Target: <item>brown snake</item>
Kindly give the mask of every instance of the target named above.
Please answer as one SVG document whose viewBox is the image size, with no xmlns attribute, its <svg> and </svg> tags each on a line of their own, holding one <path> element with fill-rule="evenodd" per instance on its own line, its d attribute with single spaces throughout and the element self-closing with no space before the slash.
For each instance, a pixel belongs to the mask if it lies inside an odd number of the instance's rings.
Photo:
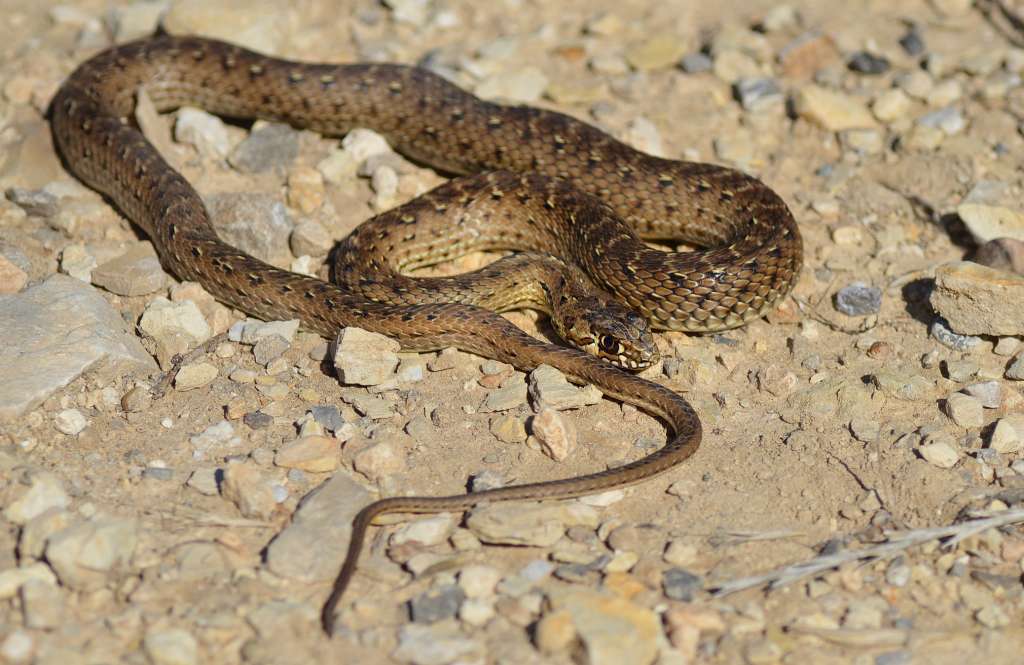
<svg viewBox="0 0 1024 665">
<path fill-rule="evenodd" d="M 472 210 L 459 219 L 496 218 L 507 229 L 460 237 L 464 250 L 491 247 L 550 250 L 585 269 L 595 283 L 649 318 L 654 328 L 703 331 L 734 327 L 764 314 L 791 289 L 802 264 L 802 242 L 791 212 L 773 191 L 751 176 L 713 165 L 659 159 L 636 151 L 583 122 L 551 111 L 486 103 L 421 68 L 380 64 L 303 64 L 272 58 L 203 38 L 160 36 L 107 49 L 76 68 L 50 105 L 53 135 L 70 171 L 107 196 L 152 239 L 166 267 L 183 279 L 196 280 L 221 301 L 266 319 L 300 318 L 307 328 L 329 337 L 350 324 L 390 336 L 408 350 L 433 350 L 452 346 L 529 370 L 544 362 L 561 370 L 574 382 L 595 384 L 609 397 L 636 404 L 667 422 L 674 434 L 661 450 L 623 466 L 578 477 L 444 497 L 394 497 L 372 503 L 355 516 L 347 558 L 322 613 L 325 630 L 332 632 L 337 602 L 352 577 L 370 523 L 381 513 L 462 511 L 482 502 L 574 497 L 635 484 L 677 466 L 699 447 L 701 423 L 687 402 L 676 393 L 579 351 L 537 341 L 496 313 L 460 303 L 419 304 L 415 292 L 409 301 L 377 302 L 378 275 L 355 274 L 346 288 L 271 267 L 218 240 L 199 194 L 129 122 L 137 90 L 143 86 L 160 111 L 191 103 L 226 117 L 273 119 L 336 136 L 358 126 L 374 128 L 407 156 L 455 173 L 502 170 L 445 186 L 375 220 L 374 243 L 362 229 L 354 237 L 375 252 L 404 251 L 381 241 L 380 233 L 403 235 L 431 215 L 444 219 L 446 206 L 464 203 Z M 443 258 L 445 238 L 433 234 L 403 260 L 363 259 L 363 267 L 386 275 L 403 266 Z M 640 238 L 679 238 L 709 249 L 676 254 L 648 248 Z M 361 280 L 372 295 L 352 292 Z"/>
</svg>

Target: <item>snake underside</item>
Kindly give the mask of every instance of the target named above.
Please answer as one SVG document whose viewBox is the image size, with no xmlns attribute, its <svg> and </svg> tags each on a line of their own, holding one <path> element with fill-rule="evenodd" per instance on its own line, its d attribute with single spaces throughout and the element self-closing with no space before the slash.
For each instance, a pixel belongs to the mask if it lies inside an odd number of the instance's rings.
<svg viewBox="0 0 1024 665">
<path fill-rule="evenodd" d="M 345 564 L 322 615 L 328 632 L 335 623 L 335 606 L 354 573 L 368 526 L 380 513 L 460 511 L 484 501 L 573 497 L 634 484 L 674 467 L 695 452 L 702 434 L 698 417 L 679 395 L 577 350 L 544 344 L 462 295 L 481 286 L 457 278 L 448 284 L 454 303 L 427 297 L 438 290 L 398 275 L 398 271 L 476 249 L 502 248 L 548 253 L 584 272 L 596 287 L 647 318 L 655 329 L 706 331 L 738 326 L 767 312 L 791 289 L 802 264 L 802 242 L 791 212 L 773 191 L 751 176 L 713 165 L 660 159 L 636 151 L 587 124 L 555 112 L 487 103 L 423 69 L 398 65 L 368 64 L 335 65 L 288 62 L 204 38 L 160 36 L 111 48 L 80 65 L 59 90 L 50 108 L 54 139 L 70 171 L 107 196 L 152 239 L 166 267 L 182 279 L 196 280 L 221 301 L 266 319 L 300 318 L 306 327 L 329 337 L 350 324 L 393 337 L 411 351 L 453 346 L 528 370 L 546 362 L 576 382 L 596 384 L 609 397 L 633 403 L 668 422 L 673 434 L 663 449 L 621 467 L 574 478 L 515 486 L 450 497 L 395 497 L 369 504 L 356 518 Z M 482 173 L 448 185 L 358 228 L 345 244 L 342 287 L 272 267 L 219 240 L 200 197 L 128 120 L 141 87 L 161 111 L 188 104 L 228 117 L 273 119 L 336 136 L 364 126 L 382 133 L 402 154 L 452 173 Z M 649 248 L 643 240 L 672 238 L 703 247 L 699 252 L 671 253 Z M 514 301 L 505 280 L 489 296 Z"/>
</svg>

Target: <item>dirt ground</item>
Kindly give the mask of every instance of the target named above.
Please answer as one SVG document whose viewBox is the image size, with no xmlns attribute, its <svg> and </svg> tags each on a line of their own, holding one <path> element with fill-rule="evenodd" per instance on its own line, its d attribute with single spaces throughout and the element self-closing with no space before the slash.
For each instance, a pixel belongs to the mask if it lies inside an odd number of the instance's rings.
<svg viewBox="0 0 1024 665">
<path fill-rule="evenodd" d="M 340 635 L 327 639 L 317 617 L 331 583 L 282 574 L 268 563 L 268 544 L 287 527 L 302 497 L 337 473 L 381 494 L 459 494 L 480 474 L 508 483 L 573 476 L 636 459 L 667 434 L 659 421 L 612 400 L 559 413 L 578 431 L 579 446 L 558 462 L 527 441 L 501 442 L 494 421 L 502 413 L 529 427 L 537 406 L 526 400 L 499 414 L 484 409 L 494 368 L 468 354 L 454 354 L 449 370 L 432 370 L 438 354 L 403 355 L 397 384 L 368 388 L 340 384 L 318 336 L 299 331 L 272 375 L 247 344 L 228 342 L 201 360 L 217 368 L 212 381 L 125 408 L 127 394 L 159 377 L 157 365 L 128 371 L 97 365 L 0 424 L 0 494 L 5 510 L 52 477 L 45 516 L 4 517 L 0 543 L 0 659 L 17 663 L 374 662 L 451 663 L 1013 663 L 1024 653 L 1024 535 L 1017 526 L 989 530 L 946 547 L 934 538 L 877 560 L 851 562 L 766 590 L 763 585 L 723 596 L 712 591 L 732 580 L 883 542 L 889 532 L 953 525 L 971 510 L 1010 511 L 1022 500 L 1020 450 L 991 455 L 994 424 L 1024 411 L 1024 384 L 1005 375 L 1023 333 L 984 336 L 969 350 L 951 349 L 930 332 L 936 315 L 928 301 L 937 266 L 967 257 L 975 246 L 956 209 L 980 182 L 1000 182 L 1012 205 L 1021 188 L 1022 56 L 1012 31 L 986 18 L 987 3 L 904 0 L 848 2 L 533 1 L 167 3 L 0 1 L 0 187 L 63 192 L 48 214 L 35 214 L 10 195 L 0 202 L 0 256 L 26 276 L 2 301 L 69 270 L 67 247 L 81 247 L 101 265 L 145 238 L 123 216 L 71 178 L 54 152 L 43 110 L 63 78 L 86 56 L 164 21 L 223 38 L 236 37 L 294 59 L 341 62 L 371 59 L 428 64 L 481 95 L 534 97 L 530 103 L 569 113 L 663 156 L 729 164 L 755 174 L 787 200 L 805 237 L 805 268 L 791 297 L 766 319 L 717 335 L 659 334 L 659 347 L 671 361 L 643 374 L 691 399 L 706 426 L 702 449 L 681 467 L 595 507 L 579 523 L 546 514 L 565 533 L 547 545 L 480 544 L 481 532 L 456 514 L 436 541 L 386 541 L 402 524 L 376 529 L 344 608 Z M 295 158 L 255 173 L 172 134 L 175 113 L 155 124 L 175 162 L 204 196 L 239 193 L 282 205 L 291 227 L 312 221 L 336 241 L 376 211 L 442 182 L 439 175 L 399 159 L 397 191 L 388 199 L 377 179 L 352 171 L 339 183 L 320 176 L 339 139 L 301 132 Z M 311 407 L 334 404 L 349 427 L 338 437 L 332 470 L 301 470 L 277 464 Z M 223 488 L 202 492 L 194 472 L 244 464 L 276 491 L 274 509 L 259 515 Z M 131 533 L 87 540 L 71 568 L 108 549 L 128 552 L 111 566 L 77 576 L 54 562 L 62 530 L 117 522 Z M 173 281 L 146 295 L 117 295 L 87 280 L 164 367 L 169 353 L 136 325 Z M 978 423 L 951 413 L 949 395 L 985 381 L 996 381 L 1000 396 Z M 837 310 L 836 293 L 857 283 L 879 289 L 879 308 L 852 317 Z M 887 115 L 878 99 L 921 71 L 931 87 Z M 236 440 L 199 454 L 192 438 L 225 420 Z M 883 72 L 864 73 L 849 64 L 862 51 L 887 59 Z M 201 308 L 214 329 L 243 317 L 205 303 Z M 500 581 L 480 591 L 465 567 L 477 565 Z M 843 95 L 839 107 L 815 107 L 812 88 Z M 223 126 L 232 149 L 251 134 L 247 123 Z M 298 257 L 286 236 L 273 259 L 286 268 Z M 387 403 L 383 417 L 369 417 L 359 403 L 369 397 Z M 937 441 L 954 453 L 952 465 L 924 454 Z M 509 317 L 532 332 L 547 330 L 531 313 Z M 359 457 L 384 440 L 391 458 Z M 742 92 L 748 81 L 769 81 L 762 96 Z M 912 25 L 923 46 L 900 45 Z"/>
</svg>

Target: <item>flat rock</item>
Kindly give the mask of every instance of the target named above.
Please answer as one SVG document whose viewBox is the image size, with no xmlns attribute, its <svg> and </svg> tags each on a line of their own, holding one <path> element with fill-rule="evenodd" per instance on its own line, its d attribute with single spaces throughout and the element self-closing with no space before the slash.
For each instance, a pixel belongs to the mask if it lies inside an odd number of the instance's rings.
<svg viewBox="0 0 1024 665">
<path fill-rule="evenodd" d="M 136 337 L 128 332 L 124 320 L 95 289 L 67 276 L 54 275 L 42 283 L 16 295 L 0 296 L 0 338 L 7 340 L 0 352 L 0 421 L 20 416 L 81 375 L 105 362 L 105 369 L 112 375 L 134 370 L 153 371 L 156 365 Z"/>
<path fill-rule="evenodd" d="M 937 267 L 935 275 L 935 286 L 930 299 L 932 307 L 946 319 L 950 328 L 960 334 L 975 335 L 1014 336 L 1024 334 L 1024 282 L 1024 277 L 993 269 L 970 262 L 954 262 Z"/>
<path fill-rule="evenodd" d="M 957 207 L 957 213 L 977 243 L 981 244 L 999 238 L 1009 238 L 1020 241 L 1024 241 L 1024 214 L 1006 207 L 979 203 L 963 203 Z"/>
<path fill-rule="evenodd" d="M 559 540 L 568 526 L 584 526 L 595 527 L 598 519 L 597 510 L 579 503 L 518 505 L 500 504 L 478 506 L 469 515 L 467 526 L 481 540 L 488 543 L 527 546 L 550 546 Z"/>
<path fill-rule="evenodd" d="M 553 612 L 563 611 L 567 612 L 578 635 L 585 655 L 584 660 L 591 665 L 617 665 L 623 663 L 631 663 L 637 665 L 649 665 L 655 661 L 659 650 L 658 646 L 661 633 L 660 619 L 654 611 L 631 602 L 620 596 L 572 587 L 553 589 L 546 594 Z"/>
<path fill-rule="evenodd" d="M 327 472 L 335 470 L 338 465 L 339 441 L 332 437 L 311 435 L 300 438 L 287 444 L 277 451 L 274 462 L 278 466 L 286 468 L 294 468 L 312 472 Z"/>
<path fill-rule="evenodd" d="M 353 385 L 378 385 L 393 376 L 399 362 L 397 354 L 401 347 L 398 342 L 385 336 L 354 327 L 349 327 L 342 330 L 337 337 L 334 364 L 343 383 Z"/>
<path fill-rule="evenodd" d="M 220 0 L 213 2 L 202 0 L 176 0 L 163 18 L 162 25 L 170 34 L 196 34 L 220 39 L 265 53 L 272 54 L 279 52 L 287 37 L 288 14 L 285 6 L 272 0 Z"/>
<path fill-rule="evenodd" d="M 309 583 L 328 581 L 334 578 L 343 560 L 351 532 L 351 522 L 357 512 L 370 501 L 370 494 L 346 473 L 340 471 L 303 497 L 288 526 L 276 536 L 267 548 L 267 562 L 271 571 L 280 576 Z"/>
<path fill-rule="evenodd" d="M 848 95 L 815 85 L 806 85 L 797 92 L 793 100 L 794 109 L 797 114 L 829 131 L 839 131 L 851 129 L 865 129 L 877 127 L 877 123 L 872 115 L 861 101 Z"/>
<path fill-rule="evenodd" d="M 228 243 L 264 261 L 278 265 L 288 265 L 292 258 L 288 249 L 288 242 L 293 226 L 284 204 L 271 195 L 254 192 L 228 192 L 211 195 L 205 198 L 211 216 L 211 220 L 219 235 Z"/>
<path fill-rule="evenodd" d="M 78 522 L 52 535 L 49 539 L 45 550 L 46 558 L 56 573 L 62 584 L 76 590 L 95 590 L 104 587 L 109 575 L 128 566 L 135 551 L 138 539 L 138 524 L 135 519 L 103 517 L 94 520 Z"/>
<path fill-rule="evenodd" d="M 529 375 L 529 395 L 538 406 L 551 408 L 559 411 L 578 408 L 599 403 L 603 395 L 597 387 L 590 385 L 581 388 L 573 385 L 568 381 L 562 372 L 551 366 L 543 364 L 535 368 Z"/>
</svg>

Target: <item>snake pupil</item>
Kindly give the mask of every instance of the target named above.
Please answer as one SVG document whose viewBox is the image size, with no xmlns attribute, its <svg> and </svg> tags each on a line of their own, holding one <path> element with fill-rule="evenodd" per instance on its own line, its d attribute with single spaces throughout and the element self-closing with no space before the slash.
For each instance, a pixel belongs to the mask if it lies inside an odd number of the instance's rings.
<svg viewBox="0 0 1024 665">
<path fill-rule="evenodd" d="M 617 342 L 609 335 L 601 335 L 599 342 L 601 349 L 608 353 L 616 353 L 619 346 Z"/>
</svg>

